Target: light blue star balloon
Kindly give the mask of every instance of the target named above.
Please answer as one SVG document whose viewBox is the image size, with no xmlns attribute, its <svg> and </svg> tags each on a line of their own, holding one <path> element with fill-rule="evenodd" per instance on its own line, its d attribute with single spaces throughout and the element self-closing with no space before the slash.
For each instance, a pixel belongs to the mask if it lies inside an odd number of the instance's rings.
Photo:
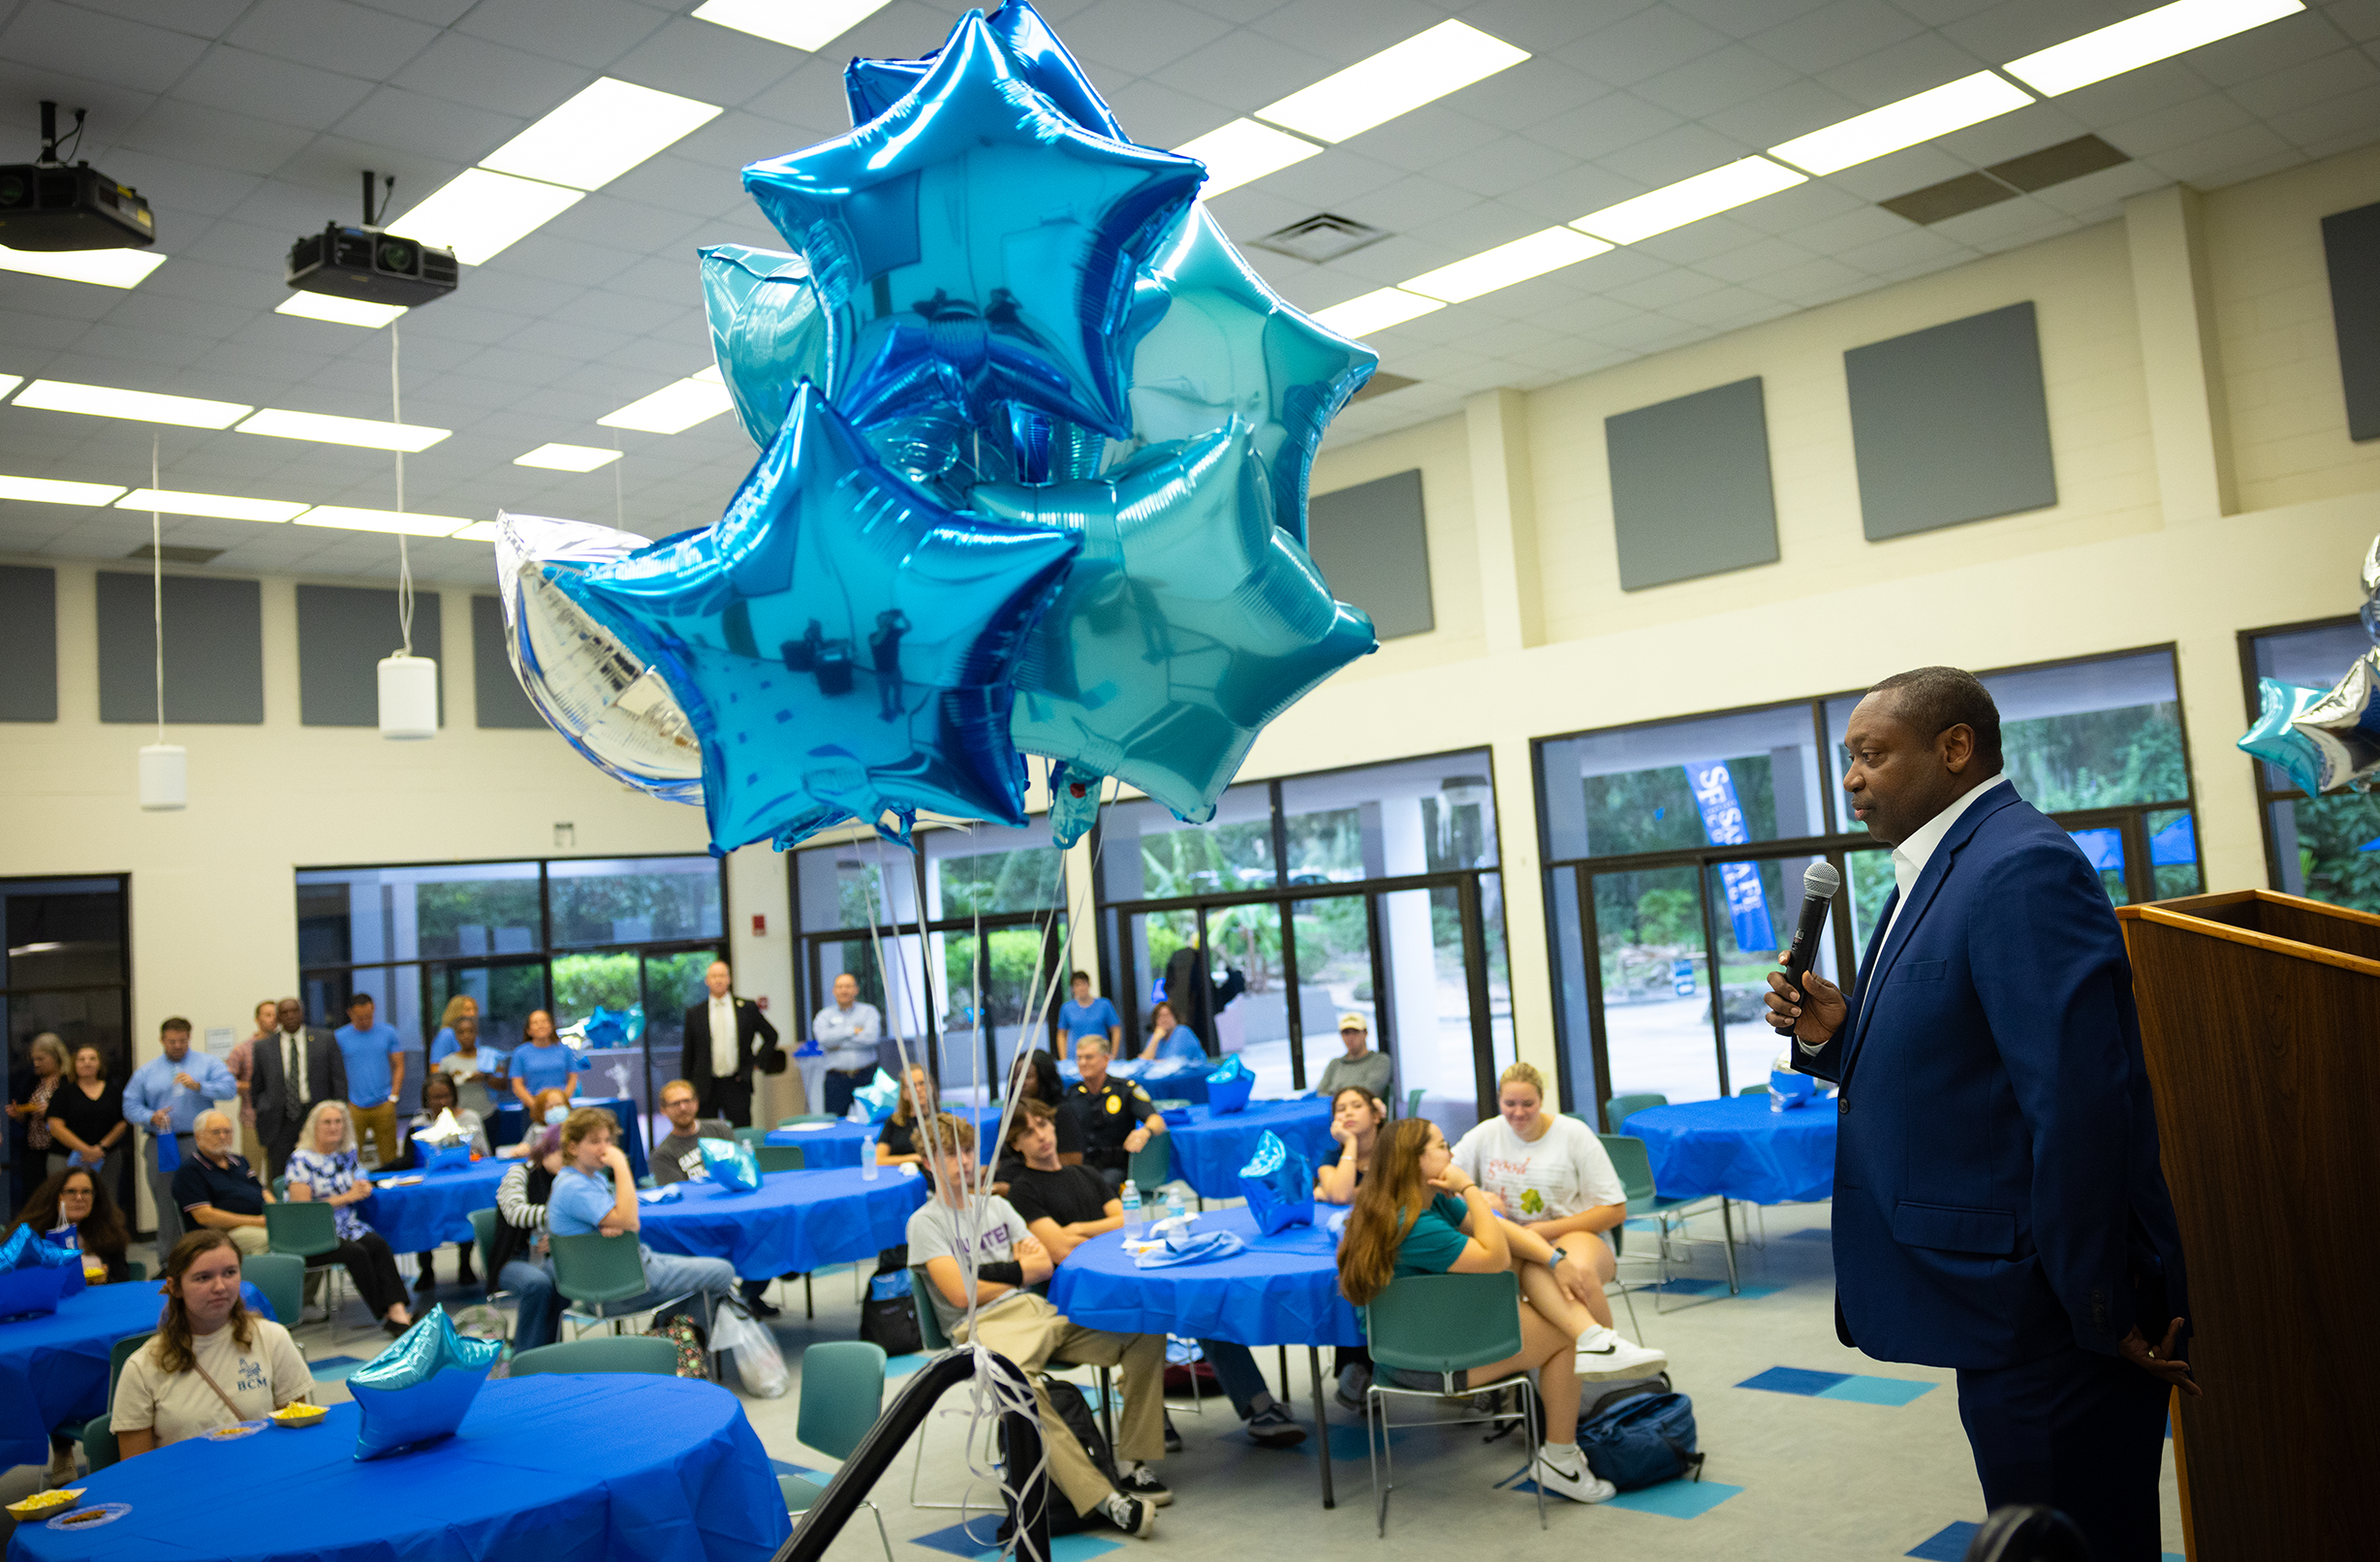
<svg viewBox="0 0 2380 1562">
<path fill-rule="evenodd" d="M 715 359 L 745 433 L 763 450 L 773 442 L 801 381 L 830 383 L 828 330 L 804 262 L 796 256 L 731 243 L 701 249 L 701 278 Z"/>
<path fill-rule="evenodd" d="M 2319 776 L 2323 791 L 2364 780 L 2380 765 L 2380 650 L 2358 659 L 2336 684 L 2298 710 L 2289 722 L 2293 734 L 2310 743 L 2321 758 Z"/>
<path fill-rule="evenodd" d="M 360 1408 L 360 1427 L 354 1458 L 361 1462 L 454 1433 L 503 1350 L 499 1341 L 467 1339 L 457 1333 L 442 1305 L 436 1305 L 371 1361 L 349 1376 L 346 1385 Z"/>
<path fill-rule="evenodd" d="M 2238 748 L 2285 771 L 2310 797 L 2319 796 L 2324 789 L 2326 763 L 2322 749 L 2295 727 L 2296 718 L 2324 698 L 2325 691 L 2282 683 L 2268 677 L 2259 681 L 2260 710 L 2258 719 L 2237 742 Z"/>
<path fill-rule="evenodd" d="M 1128 140 L 1078 63 L 1035 10 L 1023 0 L 1009 0 L 986 17 L 986 29 L 1010 50 L 1024 79 L 1061 112 L 1088 131 L 1119 141 Z M 852 59 L 845 69 L 846 93 L 854 125 L 881 116 L 927 77 L 942 51 L 915 59 Z"/>
<path fill-rule="evenodd" d="M 973 495 L 982 514 L 1061 529 L 1083 542 L 1060 597 L 1033 633 L 1017 675 L 1018 699 L 1011 730 L 1018 748 L 1065 763 L 1054 791 L 1109 774 L 1133 784 L 1191 823 L 1206 821 L 1261 728 L 1340 667 L 1377 647 L 1369 619 L 1359 609 L 1336 602 L 1301 547 L 1273 525 L 1268 477 L 1248 430 L 1237 422 L 1178 447 L 1152 447 L 1107 479 L 1047 485 L 986 484 Z M 1062 807 L 1052 824 L 1061 833 L 1081 810 Z"/>
<path fill-rule="evenodd" d="M 702 745 L 704 796 L 715 853 L 769 838 L 784 846 L 852 817 L 899 837 L 918 809 L 1022 826 L 1022 768 L 1009 740 L 1013 673 L 1027 629 L 1050 599 L 1080 543 L 1059 531 L 949 512 L 886 469 L 813 385 L 801 387 L 786 422 L 717 523 L 609 563 L 555 576 L 555 583 L 663 675 L 683 705 Z"/>
<path fill-rule="evenodd" d="M 1197 161 L 1091 134 L 1072 122 L 1034 88 L 979 13 L 963 18 L 921 83 L 880 116 L 835 140 L 745 169 L 744 185 L 790 245 L 806 259 L 828 324 L 831 377 L 825 387 L 839 412 L 861 428 L 926 410 L 953 408 L 974 431 L 1006 430 L 1010 401 L 1124 439 L 1128 434 L 1135 273 L 1194 197 L 1205 172 Z"/>
</svg>

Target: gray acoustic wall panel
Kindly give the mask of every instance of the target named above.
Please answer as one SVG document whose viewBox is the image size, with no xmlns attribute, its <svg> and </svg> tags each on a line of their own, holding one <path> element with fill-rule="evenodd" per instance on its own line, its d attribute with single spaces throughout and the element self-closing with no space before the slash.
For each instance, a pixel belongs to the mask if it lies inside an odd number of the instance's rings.
<svg viewBox="0 0 2380 1562">
<path fill-rule="evenodd" d="M 1430 631 L 1434 626 L 1421 472 L 1417 468 L 1310 498 L 1308 508 L 1308 550 L 1337 599 L 1366 610 L 1381 640 Z"/>
<path fill-rule="evenodd" d="M 378 725 L 377 664 L 399 647 L 398 594 L 393 590 L 300 584 L 297 589 L 301 723 L 309 726 L 374 727 Z M 417 654 L 433 658 L 442 654 L 440 598 L 433 592 L 419 592 L 414 599 L 412 641 Z M 440 667 L 440 725 L 443 721 L 443 681 L 446 668 Z"/>
<path fill-rule="evenodd" d="M 521 688 L 509 658 L 500 598 L 475 594 L 471 600 L 477 724 L 482 729 L 539 729 L 547 725 Z"/>
<path fill-rule="evenodd" d="M 1621 588 L 1637 589 L 1776 561 L 1779 556 L 1770 481 L 1762 381 L 1756 377 L 1606 418 L 1606 435 Z"/>
<path fill-rule="evenodd" d="M 165 715 L 168 722 L 190 724 L 261 724 L 264 718 L 261 593 L 257 580 L 167 576 L 162 582 L 165 663 Z M 101 720 L 110 723 L 144 723 L 156 720 L 155 653 L 150 575 L 102 572 L 96 577 Z"/>
<path fill-rule="evenodd" d="M 0 722 L 54 722 L 57 718 L 57 647 L 54 570 L 38 567 L 0 566 Z"/>
<path fill-rule="evenodd" d="M 2355 442 L 2380 437 L 2380 203 L 2325 217 L 2322 226 L 2350 436 Z"/>
<path fill-rule="evenodd" d="M 1845 362 L 1864 533 L 1874 541 L 2054 505 L 2056 496 L 2034 307 L 2028 301 L 1847 351 Z"/>
</svg>

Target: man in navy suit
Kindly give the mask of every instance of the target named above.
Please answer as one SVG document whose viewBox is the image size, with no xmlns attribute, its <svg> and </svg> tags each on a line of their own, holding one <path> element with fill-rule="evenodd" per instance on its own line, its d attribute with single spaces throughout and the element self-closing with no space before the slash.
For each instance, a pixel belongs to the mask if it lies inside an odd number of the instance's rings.
<svg viewBox="0 0 2380 1562">
<path fill-rule="evenodd" d="M 1840 1337 L 1876 1358 L 1952 1368 L 1987 1504 L 2048 1503 L 2077 1521 L 2102 1562 L 2152 1562 L 2161 1554 L 2158 1490 L 2169 1387 L 2199 1392 L 2177 1352 L 2185 1313 L 2182 1251 L 2165 1180 L 2122 937 L 2096 872 L 2059 826 L 2019 797 L 2001 771 L 1999 714 L 1982 683 L 1958 669 L 1924 668 L 1884 680 L 1860 703 L 1845 730 L 1847 794 L 1873 839 L 1892 846 L 1896 883 L 1848 995 L 1812 972 L 1801 992 L 1771 975 L 1770 1023 L 1796 1036 L 1797 1068 L 1841 1084 L 1832 1232 Z"/>
</svg>

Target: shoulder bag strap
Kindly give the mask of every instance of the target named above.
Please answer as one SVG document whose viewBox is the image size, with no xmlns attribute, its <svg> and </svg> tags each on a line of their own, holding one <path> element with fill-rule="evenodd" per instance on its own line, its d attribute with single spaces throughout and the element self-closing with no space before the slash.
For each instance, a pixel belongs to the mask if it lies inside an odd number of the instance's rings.
<svg viewBox="0 0 2380 1562">
<path fill-rule="evenodd" d="M 192 1368 L 224 1404 L 237 1421 L 246 1419 L 231 1398 L 197 1360 L 194 1348 L 192 1359 Z"/>
</svg>

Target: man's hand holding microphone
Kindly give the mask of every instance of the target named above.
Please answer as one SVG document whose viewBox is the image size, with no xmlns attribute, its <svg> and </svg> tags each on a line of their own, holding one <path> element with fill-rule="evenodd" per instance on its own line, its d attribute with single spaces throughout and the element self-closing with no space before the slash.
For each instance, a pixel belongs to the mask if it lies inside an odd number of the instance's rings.
<svg viewBox="0 0 2380 1562">
<path fill-rule="evenodd" d="M 1839 987 L 1810 971 L 1826 928 L 1832 902 L 1840 886 L 1840 875 L 1831 863 L 1821 860 L 1812 862 L 1804 876 L 1805 896 L 1793 944 L 1778 956 L 1784 971 L 1769 974 L 1769 1023 L 1782 1035 L 1789 1035 L 1812 1049 L 1832 1039 L 1846 1019 L 1848 1005 Z"/>
</svg>

